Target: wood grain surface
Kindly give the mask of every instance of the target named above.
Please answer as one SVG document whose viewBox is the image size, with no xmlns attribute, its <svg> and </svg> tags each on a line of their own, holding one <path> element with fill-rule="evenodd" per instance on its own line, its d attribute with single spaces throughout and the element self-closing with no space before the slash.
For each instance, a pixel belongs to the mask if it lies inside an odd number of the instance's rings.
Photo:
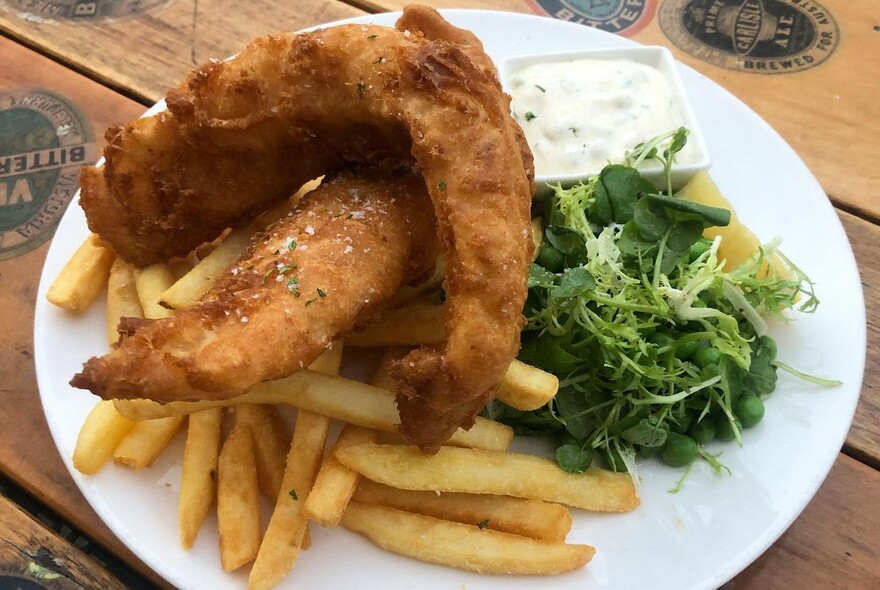
<svg viewBox="0 0 880 590">
<path fill-rule="evenodd" d="M 838 23 L 840 43 L 828 60 L 816 67 L 795 73 L 767 75 L 721 68 L 694 57 L 676 47 L 661 29 L 656 16 L 632 38 L 642 43 L 665 45 L 683 62 L 705 74 L 738 96 L 771 124 L 800 154 L 835 203 L 880 221 L 880 168 L 875 163 L 880 147 L 880 101 L 874 100 L 880 89 L 880 33 L 873 28 L 880 22 L 880 3 L 875 0 L 824 0 L 823 4 Z M 301 0 L 295 3 L 279 3 L 266 0 L 235 4 L 229 0 L 179 0 L 168 6 L 153 9 L 133 18 L 99 23 L 41 22 L 19 18 L 14 10 L 0 10 L 0 31 L 50 54 L 108 85 L 144 101 L 156 102 L 194 66 L 211 58 L 223 58 L 239 50 L 249 39 L 275 31 L 292 30 L 363 14 L 361 7 L 373 12 L 401 9 L 409 0 L 347 0 L 354 7 L 337 0 Z M 546 15 L 533 0 L 424 0 L 425 4 L 441 7 L 493 9 Z"/>
<path fill-rule="evenodd" d="M 772 125 L 792 146 L 804 160 L 835 204 L 856 210 L 880 221 L 880 167 L 876 164 L 880 149 L 880 101 L 875 99 L 880 92 L 880 33 L 875 27 L 880 25 L 880 3 L 875 0 L 821 0 L 822 4 L 835 19 L 840 31 L 840 44 L 828 60 L 814 68 L 794 73 L 767 75 L 725 69 L 698 59 L 676 47 L 661 29 L 656 15 L 646 27 L 631 37 L 642 44 L 667 46 L 679 60 L 708 76 L 742 100 Z M 534 0 L 425 0 L 421 3 L 441 8 L 489 9 L 547 15 Z M 353 0 L 357 4 L 372 12 L 401 10 L 411 0 Z"/>
<path fill-rule="evenodd" d="M 0 32 L 47 53 L 113 88 L 150 103 L 161 99 L 168 88 L 179 81 L 194 67 L 212 58 L 224 58 L 238 51 L 252 38 L 270 33 L 295 30 L 331 21 L 362 15 L 363 11 L 334 0 L 298 0 L 291 2 L 264 0 L 241 2 L 230 0 L 179 0 L 126 19 L 98 21 L 44 21 L 20 18 L 11 0 L 0 0 Z"/>
<path fill-rule="evenodd" d="M 74 546 L 44 527 L 21 510 L 7 498 L 0 496 L 0 561 L 0 581 L 5 576 L 14 576 L 54 590 L 80 590 L 85 589 L 124 590 L 125 586 L 105 569 Z M 4 582 L 4 588 L 14 587 L 9 580 Z M 33 586 L 18 586 L 22 588 L 30 588 Z"/>
<path fill-rule="evenodd" d="M 838 212 L 853 248 L 861 277 L 866 309 L 867 333 L 867 355 L 861 396 L 854 420 L 845 443 L 846 452 L 876 469 L 880 469 L 880 229 L 877 225 L 844 212 Z"/>
<path fill-rule="evenodd" d="M 811 72 L 767 77 L 724 70 L 689 57 L 673 48 L 677 56 L 727 87 L 768 119 L 807 161 L 835 202 L 863 217 L 837 210 L 855 250 L 866 299 L 869 348 L 861 400 L 844 451 L 825 483 L 804 513 L 770 550 L 731 583 L 734 589 L 880 588 L 880 550 L 878 546 L 880 477 L 880 462 L 880 240 L 880 201 L 880 169 L 875 162 L 880 149 L 880 102 L 874 99 L 880 88 L 880 30 L 880 2 L 869 0 L 823 0 L 840 25 L 843 42 L 830 61 Z M 273 30 L 288 30 L 363 13 L 359 9 L 326 0 L 285 3 L 235 3 L 221 0 L 179 0 L 167 7 L 155 9 L 138 18 L 93 24 L 25 22 L 0 8 L 0 29 L 15 39 L 0 38 L 0 91 L 38 86 L 66 95 L 85 112 L 99 140 L 107 125 L 129 120 L 141 114 L 145 107 L 73 71 L 68 66 L 144 102 L 156 100 L 197 61 L 230 54 L 251 37 Z M 40 406 L 33 369 L 33 306 L 47 245 L 0 264 L 0 408 L 0 470 L 106 548 L 144 573 L 150 572 L 108 530 L 78 492 L 55 449 Z M 468 6 L 535 11 L 530 0 L 477 0 Z M 668 45 L 655 20 L 636 37 L 639 41 Z M 0 497 L 0 538 L 6 539 L 4 526 L 27 515 L 7 516 L 8 502 Z M 395 0 L 353 3 L 374 10 L 404 4 Z M 57 63 L 20 46 L 19 41 L 33 46 L 61 61 Z M 100 566 L 82 561 L 95 576 L 101 574 Z M 84 586 L 118 588 L 116 581 Z"/>
<path fill-rule="evenodd" d="M 880 473 L 846 456 L 841 456 L 815 497 L 791 528 L 754 563 L 734 579 L 727 590 L 800 590 L 815 589 L 868 590 L 880 588 L 880 545 L 877 532 L 880 528 L 880 513 L 876 510 L 863 510 L 864 506 L 878 506 L 880 502 Z"/>
<path fill-rule="evenodd" d="M 0 470 L 95 540 L 144 572 L 158 579 L 126 549 L 106 527 L 85 501 L 64 466 L 48 431 L 36 387 L 33 357 L 33 323 L 35 299 L 40 274 L 49 244 L 44 245 L 18 257 L 0 262 L 0 324 L 4 329 L 0 331 L 0 408 Z M 63 95 L 80 108 L 87 117 L 99 142 L 103 146 L 103 131 L 109 124 L 127 121 L 140 115 L 144 107 L 37 54 L 8 39 L 0 38 L 0 52 L 5 66 L 0 69 L 0 92 L 36 87 L 48 88 Z"/>
</svg>

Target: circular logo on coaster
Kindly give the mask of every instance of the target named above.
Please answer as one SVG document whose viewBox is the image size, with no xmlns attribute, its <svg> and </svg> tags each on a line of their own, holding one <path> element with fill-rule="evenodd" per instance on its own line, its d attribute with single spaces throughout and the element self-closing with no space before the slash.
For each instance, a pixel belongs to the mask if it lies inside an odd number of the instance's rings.
<svg viewBox="0 0 880 590">
<path fill-rule="evenodd" d="M 93 134 L 87 120 L 78 109 L 65 98 L 47 90 L 31 89 L 18 92 L 0 93 L 0 260 L 11 258 L 31 250 L 50 238 L 61 216 L 78 188 L 80 166 L 93 164 L 96 160 L 96 149 Z"/>
<path fill-rule="evenodd" d="M 651 20 L 656 10 L 656 0 L 531 0 L 537 12 L 542 12 L 561 20 L 577 23 L 625 36 L 630 36 L 645 27 Z"/>
<path fill-rule="evenodd" d="M 56 20 L 63 20 L 86 21 L 100 19 L 117 19 L 135 16 L 157 7 L 169 4 L 174 0 L 0 0 L 0 7 L 14 10 L 19 17 L 24 19 L 38 22 Z"/>
<path fill-rule="evenodd" d="M 762 74 L 778 74 L 802 71 L 816 66 L 827 60 L 839 44 L 840 34 L 837 23 L 826 8 L 814 0 L 666 0 L 659 10 L 659 23 L 664 33 L 678 48 L 699 59 L 724 68 Z"/>
</svg>

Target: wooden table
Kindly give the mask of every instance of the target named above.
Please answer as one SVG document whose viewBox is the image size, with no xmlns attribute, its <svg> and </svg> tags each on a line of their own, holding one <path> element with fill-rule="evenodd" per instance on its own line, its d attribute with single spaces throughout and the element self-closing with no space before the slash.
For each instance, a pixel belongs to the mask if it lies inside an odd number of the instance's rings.
<svg viewBox="0 0 880 590">
<path fill-rule="evenodd" d="M 880 376 L 880 188 L 880 3 L 872 0 L 663 0 L 551 1 L 547 0 L 434 0 L 433 6 L 496 9 L 540 14 L 606 28 L 644 43 L 668 45 L 676 57 L 729 89 L 773 125 L 806 161 L 833 203 L 855 249 L 867 303 L 868 339 L 867 369 L 856 419 L 829 477 L 797 522 L 758 560 L 729 584 L 733 588 L 879 588 L 880 584 Z M 9 106 L 9 96 L 28 96 L 67 114 L 94 131 L 98 138 L 81 137 L 83 143 L 102 147 L 101 132 L 110 124 L 135 118 L 197 63 L 236 52 L 248 39 L 271 31 L 291 30 L 343 18 L 401 8 L 405 0 L 301 0 L 294 2 L 207 0 L 0 0 L 0 112 Z M 39 403 L 34 375 L 32 327 L 35 292 L 48 243 L 33 247 L 51 235 L 52 212 L 39 224 L 28 226 L 29 237 L 14 236 L 7 226 L 14 215 L 6 205 L 25 202 L 30 195 L 12 190 L 0 195 L 0 259 L 0 307 L 3 325 L 0 347 L 0 540 L 0 589 L 5 575 L 18 575 L 53 588 L 96 587 L 113 588 L 163 582 L 131 554 L 99 520 L 74 485 L 53 445 Z M 762 18 L 763 27 L 748 28 L 749 16 Z"/>
</svg>

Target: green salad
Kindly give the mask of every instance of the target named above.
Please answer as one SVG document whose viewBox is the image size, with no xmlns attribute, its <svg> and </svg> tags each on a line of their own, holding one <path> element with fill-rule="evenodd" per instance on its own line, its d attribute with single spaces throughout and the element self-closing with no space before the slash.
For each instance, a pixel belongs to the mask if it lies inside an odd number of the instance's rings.
<svg viewBox="0 0 880 590">
<path fill-rule="evenodd" d="M 555 194 L 542 205 L 543 233 L 541 249 L 531 268 L 520 359 L 557 375 L 561 389 L 550 404 L 526 413 L 495 400 L 485 411 L 492 418 L 512 426 L 518 434 L 554 436 L 559 467 L 572 473 L 584 472 L 599 453 L 611 470 L 635 472 L 636 457 L 657 456 L 671 466 L 684 467 L 701 458 L 719 472 L 725 467 L 702 446 L 713 439 L 742 443 L 741 431 L 759 424 L 764 414 L 763 399 L 775 389 L 778 368 L 788 368 L 776 360 L 776 344 L 766 333 L 765 316 L 786 320 L 785 310 L 815 311 L 818 302 L 809 278 L 784 256 L 790 271 L 783 275 L 765 261 L 781 255 L 772 241 L 735 269 L 726 271 L 718 253 L 721 238 L 704 239 L 705 228 L 728 225 L 731 212 L 675 197 L 669 178 L 673 157 L 685 144 L 688 130 L 682 128 L 636 147 L 623 165 L 608 165 L 597 176 L 569 189 L 555 188 Z M 665 170 L 668 190 L 660 192 L 635 169 L 644 160 L 657 160 Z M 820 383 L 831 383 L 801 375 Z"/>
</svg>

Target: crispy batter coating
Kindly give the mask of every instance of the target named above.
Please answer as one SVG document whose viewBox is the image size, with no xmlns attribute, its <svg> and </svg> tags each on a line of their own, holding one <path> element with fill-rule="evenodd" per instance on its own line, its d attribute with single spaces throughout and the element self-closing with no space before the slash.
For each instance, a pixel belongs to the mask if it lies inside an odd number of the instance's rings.
<svg viewBox="0 0 880 590">
<path fill-rule="evenodd" d="M 399 177 L 367 171 L 357 171 L 326 180 L 287 216 L 254 238 L 252 245 L 195 307 L 176 316 L 122 327 L 132 332 L 109 355 L 89 360 L 71 383 L 106 398 L 148 398 L 161 401 L 229 398 L 245 391 L 260 381 L 286 376 L 311 363 L 333 341 L 347 334 L 353 327 L 371 320 L 386 306 L 401 285 L 430 271 L 435 259 L 434 216 L 421 175 L 409 173 Z"/>
<path fill-rule="evenodd" d="M 124 258 L 143 264 L 185 252 L 231 225 L 244 222 L 269 202 L 283 198 L 306 179 L 347 163 L 409 157 L 421 168 L 435 210 L 446 271 L 448 341 L 445 350 L 418 350 L 399 364 L 394 373 L 402 389 L 398 399 L 404 435 L 427 451 L 434 450 L 460 426 L 469 428 L 477 411 L 490 400 L 517 350 L 532 242 L 529 234 L 530 168 L 520 130 L 509 114 L 509 101 L 493 72 L 474 64 L 456 44 L 383 27 L 346 25 L 303 34 L 271 36 L 254 41 L 234 59 L 204 65 L 167 96 L 169 113 L 129 124 L 113 137 L 102 177 L 85 179 L 83 204 L 91 226 Z"/>
<path fill-rule="evenodd" d="M 404 8 L 402 16 L 395 22 L 395 27 L 399 30 L 418 34 L 431 41 L 444 41 L 457 45 L 471 60 L 476 65 L 482 68 L 489 75 L 497 79 L 498 73 L 495 64 L 485 51 L 482 42 L 472 31 L 456 27 L 444 19 L 436 9 L 422 5 L 409 5 Z M 518 123 L 514 119 L 512 122 L 517 141 L 520 147 L 523 163 L 529 182 L 534 183 L 534 164 L 533 155 L 527 141 L 524 133 Z"/>
</svg>

